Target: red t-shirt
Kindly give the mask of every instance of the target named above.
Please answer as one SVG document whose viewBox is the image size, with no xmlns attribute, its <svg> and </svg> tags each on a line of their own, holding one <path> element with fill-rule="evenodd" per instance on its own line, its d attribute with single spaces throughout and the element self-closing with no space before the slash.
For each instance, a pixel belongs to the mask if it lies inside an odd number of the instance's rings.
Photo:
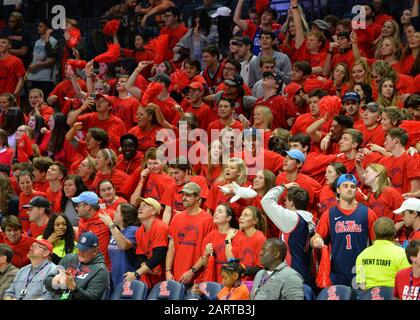
<svg viewBox="0 0 420 320">
<path fill-rule="evenodd" d="M 358 40 L 358 45 L 360 50 L 366 53 L 366 57 L 371 58 L 375 55 L 374 54 L 375 49 L 372 45 L 372 42 L 376 40 L 380 35 L 381 33 L 382 25 L 379 24 L 375 22 L 372 23 L 366 26 L 366 29 L 359 29 L 353 30 L 356 32 Z"/>
<path fill-rule="evenodd" d="M 174 179 L 170 176 L 169 175 L 164 173 L 160 174 L 154 173 L 150 173 L 147 178 L 147 180 L 146 184 L 143 188 L 144 195 L 142 196 L 145 198 L 151 197 L 155 199 L 160 202 L 165 192 L 167 187 L 171 184 L 174 183 Z"/>
<path fill-rule="evenodd" d="M 222 165 L 213 165 L 213 167 L 211 171 L 211 174 L 209 174 L 209 168 L 207 164 L 202 164 L 201 167 L 200 175 L 206 178 L 208 187 L 210 188 L 213 184 L 215 180 L 219 177 L 222 171 L 223 167 Z"/>
<path fill-rule="evenodd" d="M 159 106 L 162 113 L 164 117 L 169 123 L 176 126 L 181 117 L 178 111 L 175 110 L 174 107 L 177 103 L 175 100 L 170 97 L 169 97 L 165 100 L 161 100 L 154 96 L 150 102 L 155 104 Z"/>
<path fill-rule="evenodd" d="M 314 122 L 320 119 L 321 118 L 314 118 L 311 113 L 306 113 L 298 116 L 290 131 L 292 135 L 295 135 L 299 133 L 303 133 L 306 134 L 306 129 Z M 325 131 L 323 132 L 328 132 L 331 126 L 332 120 L 332 119 L 322 125 L 320 130 Z"/>
<path fill-rule="evenodd" d="M 145 255 L 148 260 L 153 256 L 153 249 L 160 247 L 167 247 L 168 243 L 169 227 L 165 223 L 158 219 L 155 219 L 152 224 L 149 230 L 145 230 L 144 224 L 139 227 L 136 232 L 136 255 Z M 163 263 L 153 268 L 153 274 L 146 273 L 144 277 L 146 281 L 150 288 L 159 282 L 163 280 L 164 273 L 163 271 L 165 267 Z"/>
<path fill-rule="evenodd" d="M 174 244 L 174 259 L 172 272 L 176 281 L 179 281 L 182 275 L 191 268 L 202 254 L 203 240 L 214 228 L 213 220 L 212 216 L 202 209 L 197 215 L 188 215 L 185 211 L 175 215 L 171 222 L 169 230 L 169 235 Z"/>
<path fill-rule="evenodd" d="M 139 144 L 138 150 L 144 153 L 145 152 L 150 148 L 152 147 L 156 147 L 156 136 L 157 132 L 162 128 L 159 126 L 154 126 L 148 131 L 144 131 L 141 127 L 137 126 L 132 128 L 127 133 L 135 135 L 138 139 Z"/>
<path fill-rule="evenodd" d="M 98 171 L 92 184 L 91 187 L 93 190 L 97 190 L 101 181 L 105 180 L 110 180 L 113 184 L 115 188 L 116 193 L 121 195 L 126 196 L 127 185 L 129 181 L 129 176 L 124 172 L 120 170 L 116 169 L 115 169 L 109 174 L 105 174 L 105 175 Z"/>
<path fill-rule="evenodd" d="M 137 122 L 136 113 L 140 103 L 138 99 L 132 97 L 128 97 L 125 99 L 118 98 L 114 100 L 113 105 L 112 113 L 118 117 L 124 122 L 125 128 L 132 128 Z"/>
<path fill-rule="evenodd" d="M 33 222 L 31 222 L 30 225 L 30 229 L 29 233 L 31 237 L 36 238 L 41 235 L 43 235 L 44 232 L 47 226 L 47 224 L 40 226 Z"/>
<path fill-rule="evenodd" d="M 61 188 L 56 192 L 54 192 L 48 187 L 46 191 L 46 198 L 48 199 L 51 204 L 51 208 L 53 212 L 57 213 L 62 211 L 61 208 L 62 191 Z"/>
<path fill-rule="evenodd" d="M 1 64 L 0 73 L 0 94 L 9 92 L 10 93 L 14 93 L 18 82 L 19 78 L 24 77 L 26 72 L 22 61 L 18 58 L 12 55 L 8 55 L 5 59 L 0 59 L 0 66 Z"/>
<path fill-rule="evenodd" d="M 14 150 L 11 148 L 5 148 L 0 151 L 0 164 L 3 164 L 11 166 L 14 155 Z"/>
<path fill-rule="evenodd" d="M 110 210 L 111 211 L 115 212 L 119 204 L 123 203 L 127 203 L 127 200 L 120 196 L 117 196 L 117 199 L 111 204 L 106 204 L 106 209 Z M 105 203 L 105 201 L 101 198 L 99 201 L 99 203 Z"/>
<path fill-rule="evenodd" d="M 257 230 L 251 237 L 247 237 L 247 235 L 242 231 L 238 231 L 232 241 L 232 252 L 235 257 L 240 259 L 241 263 L 245 265 L 245 267 L 255 267 L 257 266 L 262 267 L 259 256 L 262 248 L 266 240 L 266 237 L 261 231 Z M 245 280 L 253 280 L 254 276 L 247 276 Z M 235 238 L 237 241 L 234 243 Z"/>
<path fill-rule="evenodd" d="M 207 104 L 203 103 L 198 107 L 193 107 L 193 106 L 189 100 L 185 99 L 183 101 L 184 103 L 180 105 L 183 107 L 184 112 L 188 112 L 194 114 L 196 117 L 200 128 L 206 130 L 207 130 L 209 124 L 214 121 L 217 120 L 217 116 L 213 109 L 209 106 Z"/>
<path fill-rule="evenodd" d="M 78 230 L 77 239 L 84 233 L 89 231 L 93 233 L 97 236 L 99 243 L 99 248 L 101 252 L 104 256 L 106 265 L 110 270 L 110 262 L 108 254 L 108 247 L 111 235 L 110 230 L 99 218 L 99 212 L 104 211 L 113 217 L 113 212 L 106 209 L 102 209 L 97 212 L 91 217 L 87 219 L 83 218 L 80 218 L 79 223 Z"/>
<path fill-rule="evenodd" d="M 48 181 L 40 182 L 33 181 L 33 190 L 41 192 L 46 193 L 47 189 L 49 188 L 49 184 Z"/>
<path fill-rule="evenodd" d="M 185 210 L 182 200 L 182 194 L 179 193 L 187 182 L 193 182 L 197 184 L 201 187 L 200 197 L 205 200 L 208 196 L 209 190 L 207 185 L 207 181 L 204 177 L 200 176 L 190 176 L 184 184 L 178 185 L 174 182 L 167 186 L 167 188 L 164 193 L 161 200 L 161 204 L 172 207 L 173 210 L 180 212 Z"/>
<path fill-rule="evenodd" d="M 411 180 L 416 179 L 420 179 L 420 170 L 419 161 L 415 158 L 406 153 L 404 153 L 399 157 L 392 156 L 388 157 L 384 157 L 379 154 L 375 152 L 367 156 L 363 162 L 364 167 L 371 163 L 380 163 L 386 167 L 393 186 L 395 188 L 401 193 L 406 193 L 411 191 Z"/>
<path fill-rule="evenodd" d="M 366 147 L 369 144 L 376 144 L 380 146 L 383 146 L 385 139 L 385 132 L 380 124 L 379 124 L 373 129 L 369 130 L 364 126 L 363 126 L 361 131 L 363 135 L 363 142 L 362 147 Z"/>
<path fill-rule="evenodd" d="M 27 195 L 22 192 L 19 195 L 19 212 L 18 219 L 19 217 L 21 224 L 22 222 L 22 230 L 26 232 L 28 232 L 30 227 L 29 218 L 27 213 L 28 209 L 23 208 L 23 205 L 27 205 L 33 197 L 40 196 L 46 197 L 46 193 L 37 191 L 34 191 L 31 195 Z"/>
<path fill-rule="evenodd" d="M 176 45 L 178 43 L 188 30 L 188 28 L 182 23 L 175 28 L 170 28 L 167 26 L 163 27 L 160 31 L 160 35 L 166 34 L 170 37 L 169 38 L 168 44 L 165 52 L 164 59 L 170 61 L 173 59 L 173 49 Z"/>
<path fill-rule="evenodd" d="M 324 239 L 330 234 L 330 230 L 329 229 L 330 225 L 329 216 L 329 210 L 323 213 L 320 218 L 319 223 L 317 227 L 316 232 Z M 371 209 L 368 208 L 368 235 L 371 241 L 375 239 L 375 234 L 373 225 L 377 218 L 375 212 Z M 349 216 L 353 213 L 356 208 L 352 210 L 345 210 L 338 206 L 337 206 L 340 211 L 344 214 L 348 216 Z"/>
<path fill-rule="evenodd" d="M 271 170 L 269 171 L 273 172 L 276 176 L 282 168 L 284 160 L 284 157 L 276 152 L 264 149 L 262 152 L 257 153 L 257 154 L 254 158 L 251 153 L 246 151 L 243 152 L 241 157 L 244 161 L 248 169 L 248 179 L 253 179 L 258 171 L 264 169 Z"/>
<path fill-rule="evenodd" d="M 76 93 L 73 87 L 71 80 L 64 80 L 57 85 L 56 85 L 52 92 L 51 92 L 49 96 L 53 96 L 54 95 L 58 97 L 57 104 L 60 110 L 63 108 L 66 102 L 65 97 L 72 98 L 76 97 Z M 81 88 L 81 90 L 86 92 L 87 90 L 86 82 L 81 79 L 76 80 L 79 84 Z"/>
<path fill-rule="evenodd" d="M 396 222 L 396 218 L 394 212 L 395 208 L 400 208 L 404 200 L 404 199 L 399 191 L 392 187 L 385 187 L 382 192 L 377 199 L 372 191 L 370 194 L 366 204 L 369 208 L 373 210 L 378 218 L 383 217 L 387 217 L 392 219 Z"/>
<path fill-rule="evenodd" d="M 211 142 L 219 137 L 220 131 L 226 127 L 227 127 L 221 123 L 220 119 L 219 119 L 210 123 L 207 128 L 207 133 L 209 138 Z M 229 126 L 227 126 L 233 129 L 237 129 L 241 131 L 243 130 L 243 126 L 241 122 L 237 120 L 234 120 L 233 124 Z M 212 130 L 216 130 L 217 134 L 213 138 L 212 134 Z"/>
<path fill-rule="evenodd" d="M 411 54 L 410 54 L 401 62 L 400 69 L 400 73 L 404 74 L 409 75 L 411 74 L 411 70 L 413 66 L 415 59 L 415 57 Z"/>
<path fill-rule="evenodd" d="M 35 240 L 35 238 L 29 236 L 23 231 L 20 240 L 16 245 L 11 243 L 3 232 L 0 232 L 0 243 L 4 243 L 10 246 L 13 251 L 13 257 L 11 262 L 16 268 L 21 268 L 29 264 L 30 262 L 29 258 L 27 257 L 30 247 Z"/>
<path fill-rule="evenodd" d="M 394 297 L 400 300 L 420 300 L 420 278 L 414 277 L 412 274 L 412 267 L 410 267 L 399 271 L 396 275 L 395 280 L 394 293 Z"/>
<path fill-rule="evenodd" d="M 95 111 L 91 113 L 85 114 L 78 117 L 78 121 L 82 122 L 83 126 L 83 130 L 87 131 L 90 127 L 91 128 L 95 127 L 104 129 L 109 135 L 110 141 L 109 147 L 113 149 L 118 154 L 118 149 L 120 145 L 120 137 L 126 133 L 126 128 L 123 121 L 119 118 L 115 116 L 111 115 L 108 119 L 104 120 L 99 120 L 98 115 Z"/>
<path fill-rule="evenodd" d="M 296 53 L 296 57 L 297 61 L 305 61 L 309 62 L 312 68 L 322 66 L 324 65 L 327 54 L 327 52 L 323 51 L 318 52 L 320 53 L 310 53 L 307 48 L 307 41 L 305 40 L 303 44 L 297 49 Z"/>
<path fill-rule="evenodd" d="M 222 278 L 221 273 L 222 265 L 227 263 L 225 241 L 226 237 L 226 233 L 220 233 L 218 229 L 214 229 L 208 234 L 206 236 L 203 241 L 201 251 L 203 255 L 205 253 L 205 249 L 207 244 L 212 243 L 213 250 L 214 250 L 213 254 L 216 268 L 216 270 L 214 274 L 216 278 L 214 279 L 202 279 L 205 281 L 212 281 L 222 283 Z M 236 236 L 232 241 L 232 245 L 238 245 L 238 241 Z"/>
<path fill-rule="evenodd" d="M 128 161 L 124 158 L 123 154 L 118 155 L 116 167 L 115 168 L 124 172 L 129 175 L 134 172 L 137 168 L 141 166 L 143 158 L 143 154 L 139 151 L 137 151 L 135 157 Z"/>
<path fill-rule="evenodd" d="M 348 70 L 352 70 L 353 62 L 354 64 L 355 58 L 352 49 L 350 48 L 349 50 L 344 53 L 336 53 L 332 59 L 331 66 L 331 70 L 334 70 L 335 66 L 340 63 L 343 62 L 347 64 Z M 359 53 L 363 56 L 364 56 L 364 53 L 362 52 Z"/>
<path fill-rule="evenodd" d="M 268 107 L 272 112 L 273 116 L 273 120 L 271 128 L 273 130 L 280 127 L 288 129 L 287 118 L 296 118 L 297 115 L 295 107 L 291 104 L 290 104 L 286 98 L 280 95 L 276 95 L 267 99 L 263 98 L 264 97 L 260 98 L 255 102 L 255 106 L 259 105 L 263 105 Z"/>
<path fill-rule="evenodd" d="M 312 178 L 322 185 L 325 183 L 325 175 L 326 167 L 331 163 L 337 161 L 337 155 L 333 154 L 334 155 L 328 155 L 320 154 L 313 152 L 307 153 L 307 155 L 304 163 L 300 170 L 300 172 Z"/>
</svg>

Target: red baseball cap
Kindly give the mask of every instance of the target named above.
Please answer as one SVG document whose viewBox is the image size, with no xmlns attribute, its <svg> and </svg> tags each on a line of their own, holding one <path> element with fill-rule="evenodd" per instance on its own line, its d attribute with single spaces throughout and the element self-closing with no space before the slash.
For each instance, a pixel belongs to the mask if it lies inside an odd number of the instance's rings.
<svg viewBox="0 0 420 320">
<path fill-rule="evenodd" d="M 199 90 L 204 91 L 204 87 L 202 83 L 197 81 L 190 83 L 190 85 L 188 87 L 190 88 Z"/>
<path fill-rule="evenodd" d="M 100 94 L 96 94 L 95 98 L 96 100 L 102 97 L 103 98 L 107 101 L 112 104 L 113 102 L 113 97 L 109 96 L 110 95 Z"/>
<path fill-rule="evenodd" d="M 37 239 L 39 240 L 35 240 L 35 242 L 45 247 L 51 252 L 53 251 L 53 247 L 51 243 L 47 240 L 43 239 Z"/>
<path fill-rule="evenodd" d="M 286 94 L 288 98 L 292 98 L 297 92 L 303 88 L 301 85 L 293 82 L 286 86 L 285 91 Z"/>
</svg>

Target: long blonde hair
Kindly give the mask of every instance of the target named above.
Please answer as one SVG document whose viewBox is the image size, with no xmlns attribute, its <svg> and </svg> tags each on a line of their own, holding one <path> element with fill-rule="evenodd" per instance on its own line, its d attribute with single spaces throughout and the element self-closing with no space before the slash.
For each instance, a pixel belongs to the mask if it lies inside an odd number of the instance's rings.
<svg viewBox="0 0 420 320">
<path fill-rule="evenodd" d="M 366 166 L 369 167 L 374 171 L 378 173 L 377 180 L 377 189 L 374 195 L 376 199 L 377 198 L 381 195 L 384 189 L 391 186 L 390 180 L 387 173 L 387 169 L 382 165 L 377 163 L 373 163 Z"/>
<path fill-rule="evenodd" d="M 224 165 L 222 172 L 215 182 L 219 182 L 226 181 L 226 174 L 225 172 L 228 165 L 233 163 L 237 166 L 239 170 L 239 174 L 235 182 L 239 185 L 240 185 L 244 184 L 247 180 L 247 171 L 245 161 L 239 158 L 230 158 Z"/>
</svg>

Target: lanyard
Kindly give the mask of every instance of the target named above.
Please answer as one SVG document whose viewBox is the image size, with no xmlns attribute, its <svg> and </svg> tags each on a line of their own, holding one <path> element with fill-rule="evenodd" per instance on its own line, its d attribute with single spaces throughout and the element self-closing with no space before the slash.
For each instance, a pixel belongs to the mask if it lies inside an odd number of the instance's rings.
<svg viewBox="0 0 420 320">
<path fill-rule="evenodd" d="M 260 282 L 258 286 L 255 291 L 254 295 L 258 294 L 257 293 L 264 284 L 278 271 L 280 271 L 276 269 L 268 276 L 267 277 L 267 273 Z"/>
<path fill-rule="evenodd" d="M 21 294 L 19 300 L 22 300 L 26 295 L 28 290 L 27 289 L 29 285 L 33 280 L 44 268 L 48 266 L 48 262 L 47 262 L 38 270 L 31 276 L 33 268 L 32 265 L 28 274 L 25 285 L 24 289 L 21 290 Z"/>
<path fill-rule="evenodd" d="M 410 275 L 410 282 L 409 280 L 410 284 L 410 288 L 409 290 L 411 293 L 411 291 L 413 287 L 413 272 L 411 272 Z M 419 300 L 419 296 L 420 296 L 418 293 L 417 296 L 412 300 Z"/>
</svg>

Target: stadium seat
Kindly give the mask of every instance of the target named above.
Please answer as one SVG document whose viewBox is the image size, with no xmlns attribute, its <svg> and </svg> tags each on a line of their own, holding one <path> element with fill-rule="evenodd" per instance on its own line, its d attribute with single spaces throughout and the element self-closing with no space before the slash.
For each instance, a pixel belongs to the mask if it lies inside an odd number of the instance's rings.
<svg viewBox="0 0 420 320">
<path fill-rule="evenodd" d="M 169 281 L 164 281 L 160 282 L 153 287 L 146 300 L 183 300 L 185 292 L 185 287 L 182 283 L 171 280 Z"/>
<path fill-rule="evenodd" d="M 394 288 L 390 287 L 378 286 L 380 287 L 375 287 L 371 288 L 360 295 L 359 300 L 392 300 L 394 299 L 393 292 Z"/>
<path fill-rule="evenodd" d="M 304 300 L 315 300 L 315 296 L 312 289 L 309 285 L 304 284 L 303 286 L 304 290 Z"/>
<path fill-rule="evenodd" d="M 334 285 L 327 288 L 324 288 L 319 294 L 316 299 L 317 300 L 352 300 L 353 292 L 351 288 L 347 286 L 341 285 Z"/>
<path fill-rule="evenodd" d="M 145 300 L 147 296 L 148 288 L 146 284 L 140 281 L 136 280 L 132 280 L 131 282 L 127 281 L 117 286 L 109 299 L 110 300 Z"/>
<path fill-rule="evenodd" d="M 200 289 L 204 291 L 205 292 L 207 296 L 211 297 L 216 296 L 219 291 L 220 291 L 222 287 L 219 283 L 215 282 L 203 282 L 199 284 Z M 198 295 L 191 292 L 191 290 L 188 290 L 186 294 L 185 300 L 192 300 L 199 299 Z"/>
</svg>

